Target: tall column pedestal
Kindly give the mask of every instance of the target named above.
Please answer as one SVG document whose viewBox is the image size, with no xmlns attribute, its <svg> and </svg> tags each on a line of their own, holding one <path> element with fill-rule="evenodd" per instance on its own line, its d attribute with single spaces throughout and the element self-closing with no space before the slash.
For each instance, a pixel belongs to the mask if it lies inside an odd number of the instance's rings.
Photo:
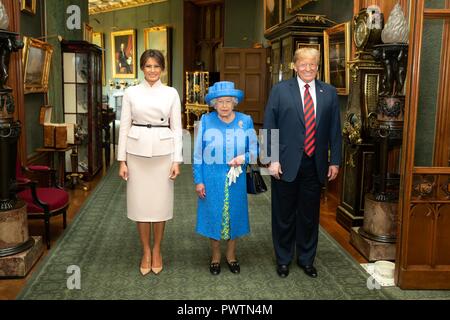
<svg viewBox="0 0 450 320">
<path fill-rule="evenodd" d="M 396 248 L 396 243 L 385 243 L 371 240 L 364 237 L 358 231 L 363 227 L 352 227 L 350 234 L 350 242 L 367 260 L 371 262 L 381 260 L 395 260 Z"/>
<path fill-rule="evenodd" d="M 387 260 L 395 260 L 396 248 L 396 236 L 398 203 L 395 201 L 377 201 L 372 193 L 365 196 L 365 209 L 364 222 L 362 227 L 355 227 L 351 229 L 350 242 L 368 261 Z"/>
<path fill-rule="evenodd" d="M 33 242 L 32 247 L 24 251 L 17 254 L 4 257 L 0 259 L 0 278 L 18 278 L 25 277 L 32 268 L 33 266 L 38 260 L 44 251 L 44 245 L 41 236 L 34 236 L 30 238 Z"/>
<path fill-rule="evenodd" d="M 42 237 L 29 237 L 28 230 L 26 204 L 22 201 L 18 201 L 14 207 L 10 210 L 0 212 L 0 278 L 6 277 L 10 278 L 21 277 L 25 277 L 29 271 L 43 253 L 44 249 Z"/>
</svg>

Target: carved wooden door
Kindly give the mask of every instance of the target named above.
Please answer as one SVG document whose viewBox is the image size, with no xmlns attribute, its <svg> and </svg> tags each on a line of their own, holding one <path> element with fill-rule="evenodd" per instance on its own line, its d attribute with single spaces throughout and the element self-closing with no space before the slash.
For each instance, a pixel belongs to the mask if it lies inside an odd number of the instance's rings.
<svg viewBox="0 0 450 320">
<path fill-rule="evenodd" d="M 399 209 L 399 240 L 397 244 L 396 283 L 403 289 L 422 288 L 437 289 L 450 288 L 450 88 L 448 84 L 450 80 L 450 1 L 429 1 L 420 0 L 410 2 L 411 7 L 410 38 L 405 115 L 405 124 L 401 168 L 401 187 Z"/>
<path fill-rule="evenodd" d="M 267 48 L 256 49 L 222 48 L 221 57 L 220 77 L 221 81 L 234 81 L 235 87 L 244 91 L 244 100 L 238 105 L 237 110 L 252 116 L 256 128 L 263 123 L 264 112 L 267 96 Z"/>
</svg>

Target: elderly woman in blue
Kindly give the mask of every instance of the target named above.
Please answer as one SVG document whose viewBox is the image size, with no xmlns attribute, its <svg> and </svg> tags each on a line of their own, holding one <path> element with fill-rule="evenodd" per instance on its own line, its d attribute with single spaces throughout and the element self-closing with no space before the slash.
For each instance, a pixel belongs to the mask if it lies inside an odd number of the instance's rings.
<svg viewBox="0 0 450 320">
<path fill-rule="evenodd" d="M 202 115 L 195 138 L 193 172 L 198 201 L 196 232 L 206 237 L 210 238 L 212 251 L 209 269 L 213 275 L 219 275 L 221 257 L 220 240 L 227 240 L 226 259 L 227 265 L 232 273 L 240 273 L 240 266 L 236 256 L 236 239 L 250 233 L 246 185 L 246 165 L 251 162 L 256 164 L 257 152 L 257 140 L 251 117 L 242 113 L 234 111 L 234 107 L 243 99 L 243 91 L 234 88 L 234 82 L 221 81 L 214 84 L 209 90 L 205 98 L 207 103 L 214 107 L 216 111 Z"/>
</svg>

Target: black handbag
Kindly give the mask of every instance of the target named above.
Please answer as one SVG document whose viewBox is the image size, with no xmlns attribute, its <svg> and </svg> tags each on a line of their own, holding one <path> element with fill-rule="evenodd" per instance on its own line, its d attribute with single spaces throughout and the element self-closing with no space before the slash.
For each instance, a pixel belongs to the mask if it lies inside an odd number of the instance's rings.
<svg viewBox="0 0 450 320">
<path fill-rule="evenodd" d="M 264 181 L 260 172 L 259 168 L 252 165 L 249 165 L 247 169 L 246 175 L 247 181 L 246 180 L 247 186 L 247 193 L 252 194 L 258 194 L 267 191 L 267 187 Z"/>
</svg>

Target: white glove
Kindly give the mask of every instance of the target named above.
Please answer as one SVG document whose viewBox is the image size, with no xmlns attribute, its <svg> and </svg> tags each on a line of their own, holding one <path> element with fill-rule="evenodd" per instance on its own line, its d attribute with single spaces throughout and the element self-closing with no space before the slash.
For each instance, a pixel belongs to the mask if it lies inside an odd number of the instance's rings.
<svg viewBox="0 0 450 320">
<path fill-rule="evenodd" d="M 236 180 L 243 171 L 242 170 L 241 166 L 237 166 L 239 167 L 230 167 L 230 169 L 228 173 L 227 172 L 228 182 L 229 187 L 232 183 L 236 183 Z"/>
</svg>

